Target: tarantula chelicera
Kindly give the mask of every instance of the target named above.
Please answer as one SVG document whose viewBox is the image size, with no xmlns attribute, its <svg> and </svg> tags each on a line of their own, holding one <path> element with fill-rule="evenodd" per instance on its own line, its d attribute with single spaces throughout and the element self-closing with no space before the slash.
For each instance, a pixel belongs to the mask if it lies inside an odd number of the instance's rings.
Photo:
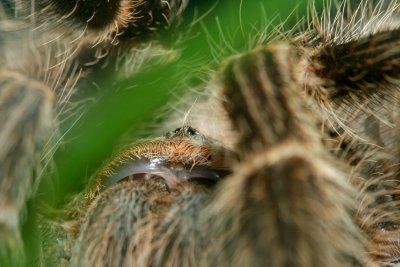
<svg viewBox="0 0 400 267">
<path fill-rule="evenodd" d="M 80 116 L 106 85 L 99 85 L 103 74 L 114 78 L 107 91 L 138 92 L 144 88 L 159 92 L 160 83 L 152 80 L 146 88 L 139 82 L 143 68 L 156 80 L 168 83 L 168 78 L 156 68 L 180 61 L 185 50 L 178 25 L 193 39 L 198 34 L 185 28 L 182 18 L 189 0 L 111 0 L 105 1 L 19 0 L 0 0 L 0 266 L 268 266 L 275 267 L 366 266 L 400 266 L 400 131 L 399 127 L 400 57 L 400 30 L 399 3 L 393 0 L 363 1 L 355 5 L 349 1 L 340 2 L 333 13 L 328 7 L 320 16 L 312 7 L 305 29 L 298 26 L 288 32 L 269 34 L 261 28 L 257 33 L 257 44 L 246 52 L 238 52 L 222 61 L 192 86 L 178 101 L 172 101 L 165 116 L 155 119 L 156 131 L 144 138 L 126 142 L 109 152 L 112 156 L 96 170 L 70 178 L 85 186 L 62 197 L 62 203 L 50 209 L 43 196 L 34 206 L 26 204 L 46 193 L 63 170 L 62 160 L 53 159 L 55 151 L 69 146 L 65 136 L 77 124 L 85 125 Z M 122 89 L 115 84 L 132 75 L 132 85 Z M 33 240 L 40 244 L 33 253 L 26 247 Z M 140 116 L 139 108 L 130 107 L 125 112 Z M 25 227 L 32 217 L 34 222 L 27 234 Z M 100 88 L 94 92 L 84 92 L 90 86 Z M 251 4 L 240 1 L 240 8 Z M 133 104 L 140 106 L 140 99 Z"/>
</svg>

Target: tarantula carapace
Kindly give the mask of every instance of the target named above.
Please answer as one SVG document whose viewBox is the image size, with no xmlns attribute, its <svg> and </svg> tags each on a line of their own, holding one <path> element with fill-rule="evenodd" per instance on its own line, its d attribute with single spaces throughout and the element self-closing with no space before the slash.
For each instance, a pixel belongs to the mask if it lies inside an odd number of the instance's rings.
<svg viewBox="0 0 400 267">
<path fill-rule="evenodd" d="M 47 193 L 49 180 L 54 182 L 63 171 L 60 160 L 54 160 L 55 150 L 70 146 L 65 136 L 81 117 L 97 94 L 104 94 L 103 90 L 82 93 L 88 84 L 97 84 L 103 73 L 117 81 L 133 75 L 132 85 L 122 89 L 112 82 L 107 91 L 141 91 L 141 69 L 148 71 L 157 79 L 167 83 L 171 79 L 157 68 L 182 60 L 186 33 L 190 40 L 208 31 L 203 25 L 201 33 L 186 28 L 182 17 L 188 4 L 186 0 L 149 0 L 67 1 L 57 0 L 16 1 L 1 0 L 0 10 L 0 266 L 251 266 L 292 267 L 349 266 L 400 266 L 399 201 L 400 197 L 399 158 L 400 22 L 398 1 L 372 1 L 328 3 L 321 14 L 311 7 L 306 27 L 300 25 L 282 34 L 278 28 L 270 33 L 261 26 L 253 37 L 257 44 L 247 51 L 237 52 L 223 60 L 217 59 L 219 67 L 207 67 L 207 72 L 191 70 L 203 77 L 177 100 L 171 100 L 160 118 L 154 119 L 153 131 L 144 138 L 121 138 L 123 144 L 109 153 L 111 157 L 96 170 L 88 169 L 87 177 L 71 177 L 85 186 L 63 198 L 63 203 L 55 208 L 41 199 L 39 204 L 27 209 L 35 214 L 32 233 L 37 232 L 40 245 L 33 255 L 23 249 L 29 241 L 29 232 L 21 237 L 21 225 L 33 216 L 26 212 L 27 202 Z M 236 8 L 269 3 L 260 1 L 240 1 Z M 160 83 L 147 81 L 147 87 L 158 93 Z M 245 22 L 243 16 L 238 24 L 243 34 Z M 200 25 L 208 13 L 191 23 Z M 230 44 L 221 31 L 223 43 Z M 136 99 L 133 105 L 140 105 L 141 99 Z"/>
</svg>

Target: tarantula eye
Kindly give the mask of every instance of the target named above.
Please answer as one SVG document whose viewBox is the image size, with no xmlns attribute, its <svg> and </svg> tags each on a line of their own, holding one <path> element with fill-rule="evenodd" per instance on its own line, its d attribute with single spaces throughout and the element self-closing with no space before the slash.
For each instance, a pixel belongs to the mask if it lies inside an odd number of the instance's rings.
<svg viewBox="0 0 400 267">
<path fill-rule="evenodd" d="M 168 138 L 170 138 L 178 135 L 192 137 L 196 136 L 200 136 L 201 134 L 195 129 L 190 126 L 184 126 L 186 127 L 181 127 L 167 133 L 164 135 Z"/>
<path fill-rule="evenodd" d="M 196 130 L 189 126 L 186 130 L 187 134 L 191 136 L 197 135 L 198 134 Z"/>
<path fill-rule="evenodd" d="M 115 170 L 114 174 L 109 177 L 104 183 L 107 188 L 117 183 L 128 180 L 141 179 L 149 180 L 162 178 L 170 188 L 174 188 L 178 184 L 185 181 L 193 182 L 204 185 L 212 186 L 228 174 L 227 171 L 214 170 L 203 166 L 196 166 L 191 168 L 187 168 L 177 165 L 170 165 L 169 167 L 163 158 L 156 157 L 150 160 L 145 159 L 133 160 L 126 163 Z"/>
<path fill-rule="evenodd" d="M 167 132 L 165 135 L 166 138 L 170 138 L 180 133 L 182 128 L 178 128 L 172 131 Z"/>
</svg>

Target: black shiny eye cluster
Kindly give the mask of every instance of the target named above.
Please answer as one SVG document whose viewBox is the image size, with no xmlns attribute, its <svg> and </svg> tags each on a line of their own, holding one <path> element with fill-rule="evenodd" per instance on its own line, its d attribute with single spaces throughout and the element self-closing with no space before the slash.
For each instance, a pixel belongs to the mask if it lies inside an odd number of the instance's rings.
<svg viewBox="0 0 400 267">
<path fill-rule="evenodd" d="M 183 126 L 185 127 L 180 127 L 172 131 L 166 133 L 165 136 L 167 138 L 172 138 L 172 137 L 180 135 L 185 136 L 193 137 L 194 136 L 200 135 L 198 131 L 190 126 Z"/>
</svg>

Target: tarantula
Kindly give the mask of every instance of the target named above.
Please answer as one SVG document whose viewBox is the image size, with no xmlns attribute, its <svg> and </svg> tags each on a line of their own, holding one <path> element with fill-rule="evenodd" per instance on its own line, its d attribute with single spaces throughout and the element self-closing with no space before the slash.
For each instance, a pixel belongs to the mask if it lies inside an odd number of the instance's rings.
<svg viewBox="0 0 400 267">
<path fill-rule="evenodd" d="M 180 30 L 172 30 L 180 21 L 188 4 L 186 0 L 148 0 L 68 1 L 57 0 L 15 1 L 1 0 L 0 12 L 0 266 L 269 266 L 274 267 L 299 266 L 400 266 L 399 202 L 400 196 L 399 151 L 400 26 L 398 1 L 363 1 L 356 6 L 347 1 L 337 5 L 334 16 L 328 8 L 319 16 L 313 8 L 305 29 L 299 26 L 288 32 L 268 36 L 267 31 L 258 30 L 258 43 L 248 51 L 235 54 L 220 62 L 218 66 L 177 101 L 172 101 L 163 117 L 155 119 L 156 130 L 145 138 L 127 142 L 108 153 L 113 155 L 95 171 L 88 169 L 87 177 L 71 177 L 85 184 L 84 188 L 65 197 L 63 203 L 53 209 L 43 202 L 27 209 L 28 202 L 45 194 L 49 187 L 43 184 L 55 181 L 62 170 L 60 160 L 53 160 L 55 151 L 69 145 L 64 138 L 94 97 L 105 92 L 81 92 L 110 72 L 115 81 L 108 90 L 118 90 L 117 82 L 133 74 L 135 86 L 121 91 L 159 90 L 157 81 L 141 87 L 139 70 L 144 69 L 167 83 L 168 79 L 156 65 L 169 67 L 181 59 Z M 36 231 L 40 245 L 33 257 L 24 247 Z M 37 219 L 28 235 L 21 236 L 21 226 L 33 217 Z"/>
</svg>

